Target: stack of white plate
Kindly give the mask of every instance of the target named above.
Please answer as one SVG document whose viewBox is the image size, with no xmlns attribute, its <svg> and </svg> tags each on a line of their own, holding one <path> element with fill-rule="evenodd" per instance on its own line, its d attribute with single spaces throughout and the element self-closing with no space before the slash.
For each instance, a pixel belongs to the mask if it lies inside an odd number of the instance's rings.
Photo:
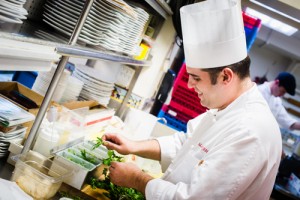
<svg viewBox="0 0 300 200">
<path fill-rule="evenodd" d="M 46 72 L 39 72 L 33 85 L 32 90 L 42 95 L 43 96 L 45 96 L 51 81 L 56 69 L 56 67 L 52 67 L 50 71 Z M 61 102 L 61 99 L 63 95 L 68 81 L 68 77 L 70 76 L 70 72 L 67 70 L 65 70 L 63 74 L 53 95 L 52 100 L 56 101 L 57 102 Z"/>
<path fill-rule="evenodd" d="M 72 76 L 71 76 L 69 77 L 68 78 L 67 84 L 65 90 L 65 91 L 61 99 L 61 102 L 73 101 L 77 100 L 83 87 L 84 83 L 84 82 Z"/>
<path fill-rule="evenodd" d="M 0 23 L 8 22 L 9 23 L 16 23 L 20 24 L 24 22 L 21 20 L 24 20 L 28 18 L 26 17 L 28 14 L 27 10 L 23 8 L 23 6 L 26 1 L 27 0 L 0 0 Z"/>
<path fill-rule="evenodd" d="M 79 99 L 88 100 L 94 100 L 98 101 L 101 105 L 107 106 L 109 102 L 111 94 L 114 88 L 114 82 L 111 77 L 106 75 L 106 74 L 101 73 L 101 71 L 95 69 L 84 65 L 76 65 L 76 67 L 72 75 L 83 82 L 84 82 L 84 84 L 80 94 Z"/>
<path fill-rule="evenodd" d="M 67 44 L 68 42 L 68 38 L 62 36 L 62 35 L 55 33 L 51 33 L 51 34 L 43 30 L 39 29 L 34 32 L 34 35 L 41 39 L 43 39 L 47 41 L 50 41 L 62 44 Z"/>
<path fill-rule="evenodd" d="M 0 132 L 0 158 L 6 156 L 8 152 L 8 150 L 10 143 L 16 140 L 18 140 L 23 139 L 26 132 L 27 127 L 19 126 L 14 130 L 6 133 Z"/>
<path fill-rule="evenodd" d="M 95 0 L 80 34 L 79 39 L 81 41 L 91 45 L 103 47 L 110 50 L 123 53 L 130 55 L 139 55 L 139 45 L 145 25 L 149 17 L 149 14 L 141 8 L 134 6 L 130 6 L 124 2 L 113 0 Z M 43 20 L 48 24 L 58 31 L 69 36 L 70 36 L 75 26 L 77 20 L 84 5 L 84 0 L 76 0 L 76 2 L 69 0 L 48 0 L 45 6 L 45 9 L 43 15 Z M 132 14 L 124 10 L 128 10 L 128 6 L 132 10 Z M 122 4 L 124 9 L 122 9 Z"/>
</svg>

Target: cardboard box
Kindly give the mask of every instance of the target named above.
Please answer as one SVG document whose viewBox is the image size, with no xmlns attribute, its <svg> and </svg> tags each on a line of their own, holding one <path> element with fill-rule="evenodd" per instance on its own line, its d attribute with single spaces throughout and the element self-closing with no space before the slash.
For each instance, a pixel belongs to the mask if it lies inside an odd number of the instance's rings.
<svg viewBox="0 0 300 200">
<path fill-rule="evenodd" d="M 22 108 L 35 115 L 37 115 L 37 114 L 42 103 L 44 97 L 25 86 L 17 82 L 0 82 L 0 92 L 1 94 L 15 90 L 16 91 L 33 101 L 38 105 L 38 108 L 32 109 L 28 109 L 24 107 L 16 102 L 12 101 L 12 102 L 16 104 Z M 28 127 L 25 136 L 26 139 L 27 137 L 33 124 L 33 121 L 22 124 L 26 127 Z"/>
<path fill-rule="evenodd" d="M 67 108 L 71 110 L 77 109 L 79 108 L 88 107 L 90 108 L 100 105 L 97 101 L 91 100 L 87 101 L 75 101 L 67 102 L 63 104 L 62 105 Z M 100 106 L 103 108 L 106 108 L 102 106 Z"/>
</svg>

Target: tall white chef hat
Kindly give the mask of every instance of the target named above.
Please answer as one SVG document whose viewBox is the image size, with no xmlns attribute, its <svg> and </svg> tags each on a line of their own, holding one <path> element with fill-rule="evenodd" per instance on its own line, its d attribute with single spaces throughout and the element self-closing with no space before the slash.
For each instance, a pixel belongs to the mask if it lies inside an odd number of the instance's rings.
<svg viewBox="0 0 300 200">
<path fill-rule="evenodd" d="M 185 6 L 180 9 L 185 57 L 187 66 L 195 68 L 212 68 L 226 66 L 243 60 L 247 55 L 246 42 L 244 30 L 240 0 L 208 0 L 201 2 Z"/>
</svg>

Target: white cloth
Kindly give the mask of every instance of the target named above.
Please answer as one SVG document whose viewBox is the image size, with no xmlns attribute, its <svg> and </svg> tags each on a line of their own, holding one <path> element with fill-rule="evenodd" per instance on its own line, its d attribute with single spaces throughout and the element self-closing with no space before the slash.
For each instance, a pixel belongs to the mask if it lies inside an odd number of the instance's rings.
<svg viewBox="0 0 300 200">
<path fill-rule="evenodd" d="M 191 199 L 196 200 L 269 200 L 270 195 L 273 187 L 280 161 L 282 144 L 280 132 L 278 125 L 266 103 L 255 85 L 248 91 L 243 94 L 222 111 L 211 110 L 201 115 L 188 123 L 188 134 L 179 133 L 158 139 L 161 149 L 161 163 L 164 168 L 168 167 L 164 175 L 161 179 L 154 179 L 148 182 L 146 189 L 146 199 L 151 200 Z"/>
<path fill-rule="evenodd" d="M 32 200 L 34 199 L 27 194 L 14 182 L 6 180 L 0 178 L 0 200 Z"/>
<path fill-rule="evenodd" d="M 270 84 L 272 84 L 270 82 L 266 82 L 262 84 L 257 87 L 267 102 L 269 106 L 271 111 L 276 119 L 278 123 L 281 128 L 290 129 L 290 128 L 293 124 L 297 122 L 297 120 L 291 117 L 287 112 L 282 103 L 282 101 L 280 97 L 276 97 L 271 94 Z"/>
</svg>

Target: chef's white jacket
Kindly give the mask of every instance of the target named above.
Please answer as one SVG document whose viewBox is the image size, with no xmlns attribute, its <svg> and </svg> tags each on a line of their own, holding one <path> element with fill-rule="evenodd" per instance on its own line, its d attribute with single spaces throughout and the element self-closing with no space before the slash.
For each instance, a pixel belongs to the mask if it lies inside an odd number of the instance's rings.
<svg viewBox="0 0 300 200">
<path fill-rule="evenodd" d="M 282 103 L 282 101 L 280 97 L 276 97 L 271 94 L 270 84 L 272 84 L 270 82 L 266 82 L 262 84 L 257 87 L 267 102 L 270 108 L 280 127 L 287 129 L 291 129 L 290 128 L 293 124 L 297 122 L 297 120 L 291 117 L 287 112 Z"/>
<path fill-rule="evenodd" d="M 248 91 L 243 94 L 222 111 L 210 110 L 194 119 L 188 123 L 188 131 L 186 134 L 179 132 L 171 136 L 157 138 L 161 148 L 161 162 L 163 169 L 166 170 L 162 178 L 149 181 L 146 187 L 146 199 L 151 200 L 162 200 L 183 199 L 206 200 L 269 200 L 270 195 L 273 187 L 280 161 L 282 144 L 281 137 L 278 125 L 265 101 L 255 85 Z"/>
</svg>

